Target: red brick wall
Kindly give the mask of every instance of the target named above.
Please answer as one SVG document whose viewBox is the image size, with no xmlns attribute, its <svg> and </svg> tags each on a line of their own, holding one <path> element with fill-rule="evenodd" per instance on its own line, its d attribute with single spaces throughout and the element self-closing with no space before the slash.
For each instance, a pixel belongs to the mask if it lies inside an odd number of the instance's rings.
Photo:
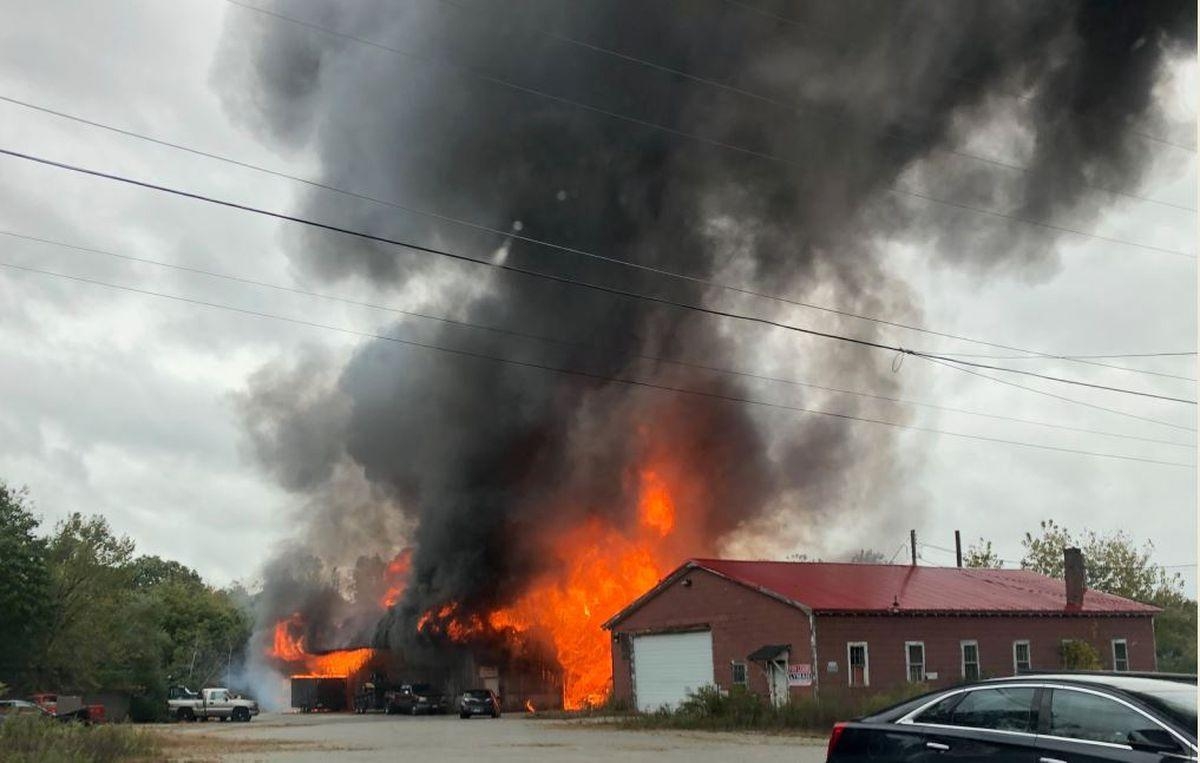
<svg viewBox="0 0 1200 763">
<path fill-rule="evenodd" d="M 926 670 L 939 673 L 932 686 L 946 686 L 961 681 L 960 640 L 977 640 L 982 676 L 1012 675 L 1013 671 L 1013 640 L 1029 640 L 1033 669 L 1060 669 L 1059 643 L 1066 638 L 1087 640 L 1098 651 L 1105 669 L 1112 669 L 1112 639 L 1123 638 L 1127 641 L 1130 671 L 1155 670 L 1153 626 L 1149 617 L 992 617 L 816 616 L 818 657 L 815 666 L 821 694 L 854 691 L 874 693 L 899 687 L 907 681 L 904 645 L 907 640 L 925 642 Z M 766 644 L 791 644 L 791 663 L 812 663 L 808 614 L 777 600 L 698 568 L 686 576 L 692 583 L 686 587 L 680 578 L 616 626 L 614 635 L 708 627 L 713 633 L 714 680 L 722 689 L 731 686 L 731 661 L 744 661 L 747 654 Z M 858 690 L 847 687 L 847 641 L 867 641 L 869 653 L 869 686 Z M 632 665 L 619 641 L 612 640 L 613 691 L 616 699 L 633 702 Z M 757 665 L 746 665 L 751 690 L 765 695 L 768 691 L 766 676 Z M 837 673 L 826 670 L 830 660 L 838 663 Z M 793 697 L 809 693 L 809 689 L 792 689 Z"/>
<path fill-rule="evenodd" d="M 714 678 L 719 687 L 727 689 L 731 686 L 731 663 L 735 660 L 744 662 L 746 655 L 766 644 L 790 644 L 792 663 L 811 663 L 811 643 L 808 616 L 802 611 L 704 570 L 693 570 L 685 577 L 691 580 L 691 586 L 684 586 L 681 578 L 643 605 L 615 628 L 615 635 L 658 630 L 679 630 L 708 626 L 713 634 Z M 633 703 L 631 660 L 626 660 L 620 644 L 613 640 L 612 649 L 614 698 Z M 768 691 L 767 678 L 759 667 L 748 663 L 747 674 L 751 690 L 765 695 Z M 796 694 L 807 689 L 793 689 Z"/>
<path fill-rule="evenodd" d="M 981 672 L 984 677 L 1013 675 L 1013 641 L 1029 640 L 1032 669 L 1061 669 L 1059 647 L 1061 639 L 1080 639 L 1088 641 L 1098 652 L 1105 669 L 1113 669 L 1111 639 L 1126 638 L 1130 670 L 1150 671 L 1156 668 L 1152 622 L 1148 617 L 924 617 L 882 616 L 836 617 L 818 615 L 816 621 L 821 692 L 862 691 L 872 693 L 896 687 L 906 681 L 905 641 L 923 641 L 925 645 L 926 671 L 938 672 L 938 680 L 928 682 L 934 686 L 952 685 L 962 680 L 960 640 L 976 640 L 978 645 Z M 847 642 L 868 642 L 870 687 L 852 690 L 847 686 L 846 661 Z M 826 669 L 829 661 L 838 662 L 838 672 L 832 673 Z"/>
</svg>

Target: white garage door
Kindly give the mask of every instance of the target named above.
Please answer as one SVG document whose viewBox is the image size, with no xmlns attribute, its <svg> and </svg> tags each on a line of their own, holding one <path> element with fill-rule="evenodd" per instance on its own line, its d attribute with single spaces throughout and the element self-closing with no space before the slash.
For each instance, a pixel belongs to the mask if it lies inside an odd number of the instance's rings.
<svg viewBox="0 0 1200 763">
<path fill-rule="evenodd" d="M 685 698 L 689 692 L 714 683 L 712 639 L 710 631 L 636 636 L 633 640 L 634 685 L 638 710 L 653 711 L 664 705 L 674 707 Z"/>
</svg>

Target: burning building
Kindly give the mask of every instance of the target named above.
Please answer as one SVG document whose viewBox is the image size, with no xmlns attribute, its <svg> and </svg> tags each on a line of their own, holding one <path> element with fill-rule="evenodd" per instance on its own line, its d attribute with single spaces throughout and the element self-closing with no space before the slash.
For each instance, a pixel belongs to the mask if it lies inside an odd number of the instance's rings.
<svg viewBox="0 0 1200 763">
<path fill-rule="evenodd" d="M 828 527 L 873 527 L 879 535 L 910 526 L 923 498 L 897 487 L 921 455 L 896 449 L 897 428 L 852 421 L 857 416 L 904 424 L 904 410 L 778 379 L 822 378 L 894 398 L 899 382 L 888 355 L 680 308 L 701 305 L 876 340 L 920 319 L 920 307 L 885 258 L 892 244 L 924 249 L 931 261 L 985 275 L 1014 272 L 1031 279 L 1054 271 L 1060 231 L 1086 224 L 1118 197 L 1104 189 L 1135 189 L 1163 119 L 1152 94 L 1168 62 L 1194 45 L 1195 3 L 1161 2 L 752 3 L 584 2 L 353 4 L 277 0 L 261 10 L 232 7 L 215 78 L 231 113 L 274 149 L 311 154 L 321 183 L 301 190 L 297 213 L 348 228 L 439 247 L 508 271 L 312 229 L 283 228 L 283 242 L 302 278 L 361 292 L 383 307 L 362 320 L 390 322 L 345 357 L 315 349 L 264 365 L 239 401 L 253 449 L 266 470 L 298 496 L 299 552 L 313 562 L 268 567 L 259 638 L 271 661 L 298 675 L 323 671 L 367 646 L 391 656 L 395 672 L 556 686 L 567 708 L 603 701 L 612 673 L 603 622 L 685 559 L 734 551 L 756 557 L 823 541 Z M 309 654 L 273 636 L 299 612 Z"/>
</svg>

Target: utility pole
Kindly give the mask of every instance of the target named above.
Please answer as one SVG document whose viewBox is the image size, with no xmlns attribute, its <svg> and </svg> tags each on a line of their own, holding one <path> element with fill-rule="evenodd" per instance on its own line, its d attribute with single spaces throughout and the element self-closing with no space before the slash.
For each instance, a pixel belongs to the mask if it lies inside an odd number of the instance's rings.
<svg viewBox="0 0 1200 763">
<path fill-rule="evenodd" d="M 910 532 L 911 562 L 911 566 L 917 566 L 917 547 L 916 532 L 913 528 Z"/>
<path fill-rule="evenodd" d="M 955 539 L 956 561 L 958 569 L 963 567 L 963 561 L 961 539 L 961 534 L 959 530 L 955 530 Z"/>
</svg>

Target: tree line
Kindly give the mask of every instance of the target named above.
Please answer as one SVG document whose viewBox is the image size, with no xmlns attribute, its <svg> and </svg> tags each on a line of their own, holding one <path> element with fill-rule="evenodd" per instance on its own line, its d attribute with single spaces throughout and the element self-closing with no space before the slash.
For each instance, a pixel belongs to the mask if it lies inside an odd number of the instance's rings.
<svg viewBox="0 0 1200 763">
<path fill-rule="evenodd" d="M 221 590 L 207 584 L 197 572 L 180 563 L 149 555 L 137 555 L 133 540 L 114 534 L 104 517 L 72 513 L 44 534 L 26 490 L 18 490 L 0 481 L 0 658 L 0 685 L 16 696 L 38 691 L 62 693 L 120 692 L 130 694 L 133 719 L 157 719 L 164 712 L 167 687 L 176 684 L 198 686 L 221 682 L 240 665 L 252 627 L 249 596 L 239 588 Z"/>
</svg>

